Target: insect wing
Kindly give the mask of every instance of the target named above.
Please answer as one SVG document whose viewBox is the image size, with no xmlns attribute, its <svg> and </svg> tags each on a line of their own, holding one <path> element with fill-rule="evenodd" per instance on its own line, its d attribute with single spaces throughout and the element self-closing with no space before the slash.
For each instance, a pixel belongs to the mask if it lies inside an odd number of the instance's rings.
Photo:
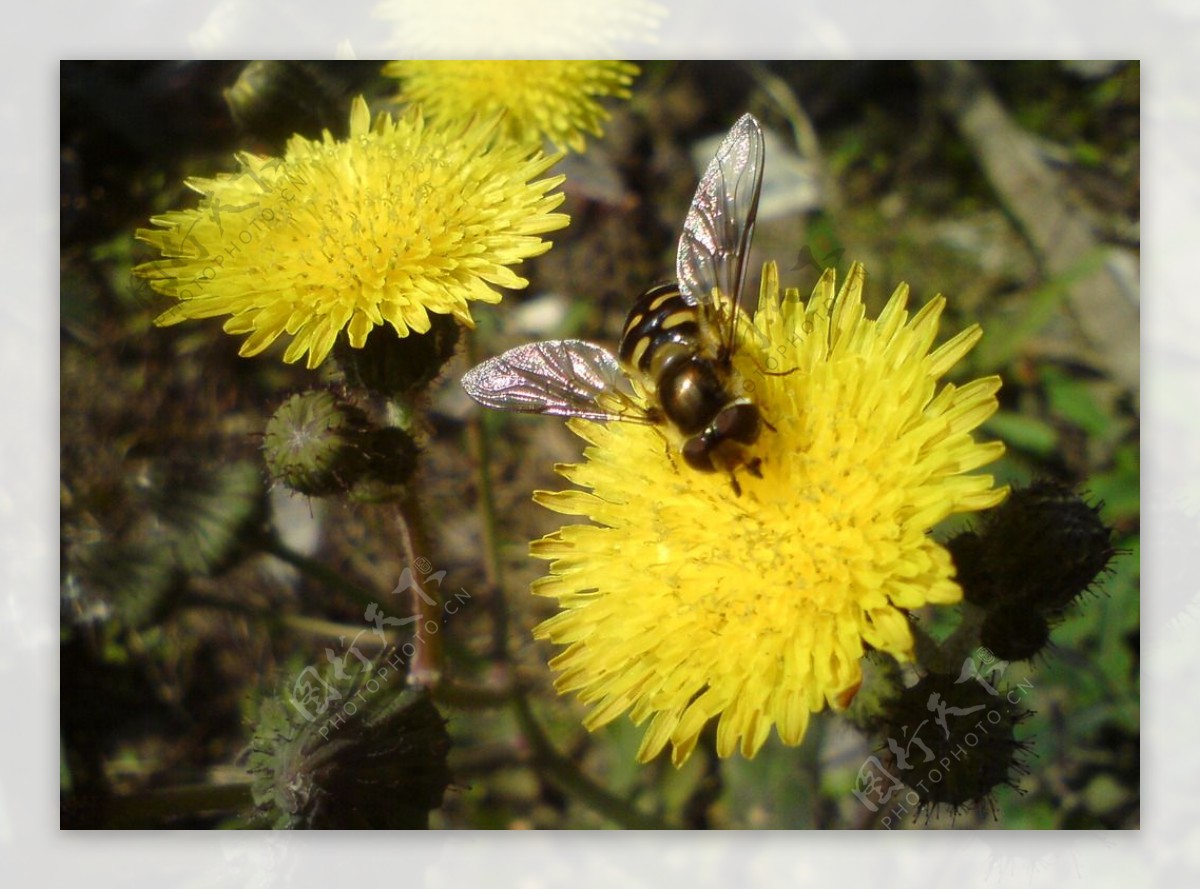
<svg viewBox="0 0 1200 890">
<path fill-rule="evenodd" d="M 714 287 L 728 300 L 732 314 L 736 318 L 745 272 L 745 266 L 758 206 L 764 161 L 764 144 L 760 126 L 752 115 L 746 114 L 737 121 L 723 141 L 701 180 L 686 218 L 677 256 L 677 278 L 682 295 L 691 305 L 715 307 Z M 732 322 L 727 336 L 732 338 Z M 721 317 L 718 311 L 710 317 Z"/>
<path fill-rule="evenodd" d="M 620 388 L 624 377 L 614 356 L 602 347 L 580 340 L 554 340 L 531 343 L 516 347 L 471 369 L 461 380 L 467 394 L 486 407 L 516 412 L 565 416 L 599 420 L 647 420 L 644 414 L 630 404 L 631 412 L 627 414 L 605 408 L 600 399 L 607 394 L 629 403 L 629 398 Z"/>
</svg>

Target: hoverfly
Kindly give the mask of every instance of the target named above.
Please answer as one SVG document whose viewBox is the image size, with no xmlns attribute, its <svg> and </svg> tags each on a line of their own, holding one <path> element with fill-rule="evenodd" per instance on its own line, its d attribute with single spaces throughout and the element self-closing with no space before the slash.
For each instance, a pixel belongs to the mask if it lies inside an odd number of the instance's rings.
<svg viewBox="0 0 1200 890">
<path fill-rule="evenodd" d="M 739 466 L 758 476 L 760 460 L 749 453 L 766 423 L 753 400 L 746 396 L 733 363 L 746 261 L 758 206 L 764 160 L 763 135 L 756 119 L 747 113 L 734 124 L 702 177 L 686 217 L 677 252 L 677 283 L 656 285 L 638 297 L 627 317 L 617 356 L 602 347 L 580 340 L 551 340 L 521 345 L 474 367 L 461 380 L 466 393 L 482 405 L 503 410 L 611 421 L 632 421 L 671 427 L 676 432 L 685 464 L 701 472 L 728 471 L 736 494 L 741 494 L 735 473 Z M 628 379 L 640 382 L 650 406 L 643 410 L 623 391 Z"/>
</svg>

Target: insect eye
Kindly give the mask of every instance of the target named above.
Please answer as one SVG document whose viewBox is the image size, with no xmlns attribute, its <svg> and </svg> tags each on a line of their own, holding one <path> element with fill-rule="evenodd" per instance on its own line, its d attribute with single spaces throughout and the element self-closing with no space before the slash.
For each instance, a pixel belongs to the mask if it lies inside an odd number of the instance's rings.
<svg viewBox="0 0 1200 890">
<path fill-rule="evenodd" d="M 685 442 L 681 450 L 682 455 L 686 463 L 694 469 L 703 472 L 715 472 L 716 468 L 712 462 L 709 444 L 704 435 L 698 435 L 690 438 Z"/>
<path fill-rule="evenodd" d="M 738 402 L 724 408 L 714 420 L 712 428 L 717 441 L 729 439 L 748 445 L 753 444 L 758 438 L 761 425 L 761 418 L 757 406 L 750 402 Z"/>
</svg>

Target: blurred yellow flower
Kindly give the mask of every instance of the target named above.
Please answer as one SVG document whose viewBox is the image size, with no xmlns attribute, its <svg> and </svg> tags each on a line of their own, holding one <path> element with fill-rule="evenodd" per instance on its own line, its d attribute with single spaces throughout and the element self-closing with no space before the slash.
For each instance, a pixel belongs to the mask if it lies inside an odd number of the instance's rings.
<svg viewBox="0 0 1200 890">
<path fill-rule="evenodd" d="M 567 54 L 609 56 L 630 55 L 633 44 L 646 45 L 658 43 L 660 26 L 668 11 L 664 5 L 648 0 L 556 0 L 552 3 L 539 0 L 440 0 L 379 0 L 372 9 L 372 16 L 383 21 L 381 41 L 391 55 L 409 58 L 454 58 L 477 55 L 483 50 L 497 57 L 529 55 L 544 57 Z"/>
<path fill-rule="evenodd" d="M 868 646 L 911 661 L 914 645 L 905 611 L 962 599 L 949 554 L 928 532 L 950 514 L 993 507 L 1008 493 L 988 476 L 969 473 L 1003 454 L 1002 442 L 977 443 L 971 433 L 997 409 L 997 376 L 959 386 L 937 383 L 973 346 L 982 334 L 974 325 L 931 352 L 944 302 L 940 295 L 910 318 L 905 308 L 909 289 L 901 284 L 877 320 L 864 318 L 862 266 L 854 265 L 836 297 L 832 269 L 824 274 L 807 305 L 789 288 L 781 303 L 775 264 L 766 265 L 755 321 L 744 323 L 735 364 L 769 424 L 755 447 L 763 478 L 740 473 L 741 496 L 734 495 L 728 475 L 693 472 L 651 425 L 570 421 L 571 428 L 589 443 L 583 463 L 558 468 L 564 477 L 588 491 L 537 492 L 536 501 L 559 513 L 590 518 L 594 525 L 570 525 L 532 544 L 533 555 L 551 561 L 548 575 L 534 583 L 534 593 L 556 599 L 562 611 L 536 628 L 535 636 L 567 647 L 551 661 L 559 692 L 575 692 L 591 708 L 584 725 L 594 730 L 626 712 L 637 725 L 650 721 L 637 758 L 647 762 L 671 743 L 676 766 L 688 760 L 706 723 L 717 717 L 717 753 L 755 756 L 774 726 L 785 744 L 801 743 L 812 712 L 848 706 L 862 682 L 860 660 Z"/>
<path fill-rule="evenodd" d="M 601 124 L 610 117 L 595 98 L 600 96 L 630 97 L 629 87 L 639 70 L 634 64 L 619 61 L 527 60 L 510 61 L 476 60 L 450 61 L 392 61 L 384 67 L 383 74 L 401 79 L 403 100 L 421 104 L 430 120 L 449 121 L 505 111 L 504 126 L 509 138 L 537 147 L 547 138 L 559 149 L 570 148 L 580 153 L 585 147 L 584 133 L 602 136 Z"/>
<path fill-rule="evenodd" d="M 426 126 L 418 107 L 395 119 L 382 113 L 373 121 L 361 96 L 352 104 L 349 139 L 338 141 L 327 130 L 318 142 L 296 135 L 289 141 L 283 159 L 239 153 L 240 172 L 186 182 L 203 196 L 197 209 L 167 212 L 150 220 L 158 228 L 138 230 L 137 237 L 159 249 L 166 259 L 145 263 L 134 270 L 158 291 L 179 301 L 155 320 L 158 325 L 228 315 L 224 331 L 246 337 L 239 354 L 258 355 L 284 333 L 293 337 L 282 358 L 289 363 L 306 356 L 309 369 L 321 364 L 344 328 L 352 347 L 361 348 L 373 327 L 389 323 L 400 337 L 430 330 L 429 313 L 447 313 L 472 326 L 469 301 L 500 302 L 498 287 L 523 288 L 528 282 L 508 268 L 551 247 L 539 236 L 566 226 L 568 216 L 552 212 L 564 198 L 553 190 L 564 177 L 536 178 L 559 160 L 497 138 L 498 118 L 444 127 Z"/>
</svg>

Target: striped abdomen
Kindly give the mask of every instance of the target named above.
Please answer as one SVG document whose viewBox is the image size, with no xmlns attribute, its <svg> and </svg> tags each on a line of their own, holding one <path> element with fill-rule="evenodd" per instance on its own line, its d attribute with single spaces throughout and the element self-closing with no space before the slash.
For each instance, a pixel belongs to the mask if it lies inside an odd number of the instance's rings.
<svg viewBox="0 0 1200 890">
<path fill-rule="evenodd" d="M 620 343 L 618 357 L 628 373 L 642 376 L 654 389 L 660 374 L 664 367 L 680 358 L 695 355 L 701 351 L 701 336 L 696 307 L 685 301 L 677 285 L 673 283 L 658 285 L 648 290 L 638 298 L 629 312 Z"/>
<path fill-rule="evenodd" d="M 685 438 L 683 454 L 690 466 L 707 471 L 736 466 L 747 462 L 742 449 L 757 440 L 760 419 L 756 406 L 747 398 L 734 396 L 731 386 L 733 372 L 728 360 L 719 358 L 708 346 L 697 307 L 685 300 L 676 284 L 662 284 L 648 290 L 637 299 L 628 316 L 619 349 L 619 360 L 630 375 L 639 377 L 660 406 L 663 414 Z"/>
</svg>

